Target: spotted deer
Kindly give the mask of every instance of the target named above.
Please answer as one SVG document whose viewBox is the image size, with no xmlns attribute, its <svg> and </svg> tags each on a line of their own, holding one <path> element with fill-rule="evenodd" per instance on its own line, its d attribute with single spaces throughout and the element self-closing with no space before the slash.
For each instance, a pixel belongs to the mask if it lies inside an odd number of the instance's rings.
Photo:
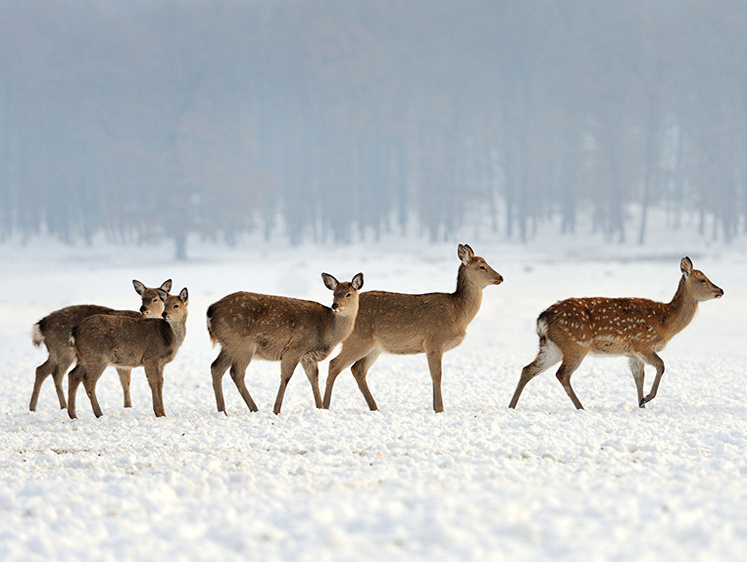
<svg viewBox="0 0 747 562">
<path fill-rule="evenodd" d="M 483 288 L 502 283 L 503 277 L 489 266 L 484 258 L 475 255 L 470 246 L 459 244 L 458 256 L 461 261 L 458 271 L 456 291 L 451 293 L 406 294 L 377 291 L 364 292 L 360 296 L 360 307 L 353 332 L 343 343 L 340 353 L 330 363 L 323 404 L 325 408 L 329 408 L 333 386 L 338 375 L 350 365 L 357 384 L 371 411 L 378 408 L 365 381 L 368 371 L 382 352 L 394 354 L 426 354 L 433 387 L 433 409 L 437 412 L 443 412 L 443 403 L 441 391 L 442 359 L 445 352 L 460 345 L 466 334 L 466 328 L 475 317 L 481 305 Z"/>
<path fill-rule="evenodd" d="M 32 331 L 32 343 L 39 348 L 42 344 L 48 349 L 48 359 L 37 367 L 32 395 L 29 407 L 30 411 L 36 411 L 41 386 L 48 376 L 52 375 L 61 410 L 67 407 L 61 380 L 75 360 L 75 351 L 68 341 L 73 328 L 89 317 L 98 314 L 107 314 L 123 316 L 159 318 L 163 311 L 163 302 L 155 288 L 148 288 L 140 281 L 132 280 L 136 292 L 141 296 L 141 305 L 139 312 L 127 310 L 118 310 L 96 305 L 75 305 L 66 307 L 49 314 L 34 325 Z M 130 386 L 130 369 L 119 368 L 118 372 L 124 395 L 124 407 L 131 407 Z M 161 290 L 167 293 L 171 290 L 172 282 L 170 278 L 160 286 Z"/>
<path fill-rule="evenodd" d="M 152 393 L 154 414 L 158 417 L 165 416 L 163 397 L 163 367 L 173 360 L 186 335 L 186 323 L 188 312 L 188 292 L 185 287 L 178 295 L 169 295 L 161 289 L 156 289 L 164 302 L 164 310 L 161 318 L 151 318 L 110 315 L 97 315 L 89 317 L 73 329 L 70 338 L 78 359 L 76 365 L 69 374 L 68 413 L 71 419 L 76 419 L 76 393 L 81 381 L 89 398 L 96 418 L 101 417 L 102 412 L 95 393 L 96 384 L 108 365 L 128 369 L 143 366 Z"/>
<path fill-rule="evenodd" d="M 330 308 L 316 302 L 284 297 L 244 292 L 233 293 L 211 305 L 207 312 L 208 331 L 213 344 L 219 343 L 221 347 L 218 358 L 210 365 L 218 412 L 226 412 L 221 380 L 229 366 L 232 379 L 250 411 L 258 410 L 244 382 L 246 369 L 254 358 L 280 362 L 281 378 L 273 412 L 279 414 L 287 385 L 300 361 L 311 385 L 316 407 L 321 408 L 322 402 L 318 381 L 318 362 L 327 358 L 334 347 L 351 333 L 358 311 L 358 292 L 363 285 L 363 273 L 357 273 L 350 282 L 338 282 L 332 275 L 321 273 L 325 286 L 333 292 L 333 302 Z"/>
<path fill-rule="evenodd" d="M 702 271 L 695 270 L 689 257 L 684 257 L 680 263 L 682 276 L 673 299 L 668 304 L 643 298 L 571 298 L 556 303 L 540 314 L 536 323 L 539 337 L 539 353 L 533 362 L 524 367 L 509 408 L 515 408 L 523 389 L 530 380 L 561 361 L 556 376 L 577 409 L 584 409 L 570 384 L 571 376 L 588 354 L 612 356 L 626 356 L 636 385 L 638 405 L 642 408 L 655 397 L 665 368 L 664 363 L 658 354 L 672 338 L 689 324 L 695 315 L 699 302 L 722 297 L 725 292 L 710 281 Z M 643 391 L 645 363 L 656 368 L 656 375 L 649 394 L 644 397 Z"/>
</svg>

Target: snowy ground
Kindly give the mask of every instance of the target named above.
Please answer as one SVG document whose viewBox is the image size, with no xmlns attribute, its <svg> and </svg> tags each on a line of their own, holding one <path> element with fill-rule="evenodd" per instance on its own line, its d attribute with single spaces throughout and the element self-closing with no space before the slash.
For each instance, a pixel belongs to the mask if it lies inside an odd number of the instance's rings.
<svg viewBox="0 0 747 562">
<path fill-rule="evenodd" d="M 300 368 L 289 386 L 281 416 L 270 413 L 279 380 L 279 364 L 259 362 L 250 365 L 246 382 L 261 412 L 250 414 L 227 375 L 223 381 L 229 416 L 216 413 L 208 367 L 214 357 L 203 322 L 208 304 L 235 290 L 269 292 L 331 302 L 318 274 L 325 270 L 346 281 L 359 271 L 365 272 L 365 288 L 419 292 L 452 290 L 457 267 L 456 244 L 425 246 L 417 244 L 294 249 L 248 244 L 233 251 L 193 247 L 190 263 L 173 263 L 170 248 L 71 248 L 37 242 L 29 247 L 0 246 L 0 358 L 0 560 L 156 560 L 353 560 L 379 559 L 500 560 L 734 560 L 747 558 L 747 389 L 745 367 L 747 257 L 734 250 L 690 250 L 695 265 L 726 291 L 723 300 L 704 303 L 693 323 L 662 352 L 667 368 L 658 396 L 644 411 L 636 408 L 634 384 L 624 359 L 587 359 L 572 380 L 586 411 L 576 411 L 551 372 L 529 383 L 515 412 L 506 409 L 521 369 L 536 354 L 535 316 L 549 304 L 567 296 L 640 296 L 669 301 L 678 283 L 681 249 L 640 252 L 604 247 L 567 261 L 562 252 L 484 244 L 472 245 L 507 279 L 503 285 L 486 289 L 481 311 L 469 329 L 465 343 L 444 357 L 444 415 L 432 413 L 430 381 L 424 356 L 380 357 L 368 379 L 381 411 L 369 412 L 348 371 L 338 378 L 330 412 L 315 410 L 309 385 Z M 133 372 L 133 409 L 123 410 L 118 378 L 108 371 L 98 386 L 104 416 L 96 421 L 84 393 L 79 394 L 77 422 L 58 409 L 51 381 L 44 383 L 37 413 L 27 411 L 35 368 L 47 355 L 31 346 L 30 326 L 48 312 L 68 304 L 92 302 L 123 308 L 139 303 L 130 283 L 132 277 L 154 286 L 169 277 L 191 291 L 188 336 L 175 361 L 166 368 L 165 419 L 154 418 L 149 390 L 141 369 Z"/>
</svg>

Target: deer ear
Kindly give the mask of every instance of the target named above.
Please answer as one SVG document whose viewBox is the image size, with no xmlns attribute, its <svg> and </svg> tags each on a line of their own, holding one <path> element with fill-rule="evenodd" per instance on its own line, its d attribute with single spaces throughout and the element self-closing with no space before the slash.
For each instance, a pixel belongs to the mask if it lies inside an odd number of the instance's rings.
<svg viewBox="0 0 747 562">
<path fill-rule="evenodd" d="M 689 257 L 685 257 L 681 259 L 680 267 L 681 271 L 684 276 L 687 277 L 690 275 L 693 269 L 693 264 Z"/>
<path fill-rule="evenodd" d="M 458 249 L 458 256 L 464 265 L 468 265 L 474 256 L 474 253 L 471 247 L 468 245 L 459 244 Z"/>
<path fill-rule="evenodd" d="M 321 275 L 324 283 L 327 288 L 331 290 L 335 290 L 335 289 L 339 283 L 336 278 L 331 275 L 326 273 L 322 273 Z"/>
<path fill-rule="evenodd" d="M 351 282 L 352 287 L 357 290 L 359 290 L 363 287 L 364 278 L 362 273 L 357 273 L 359 274 L 355 275 Z"/>
<path fill-rule="evenodd" d="M 143 283 L 137 280 L 133 280 L 132 282 L 135 290 L 139 295 L 142 295 L 146 289 L 146 288 Z"/>
<path fill-rule="evenodd" d="M 188 300 L 188 292 L 187 287 L 183 288 L 179 294 L 179 298 L 182 302 L 186 303 Z"/>
<path fill-rule="evenodd" d="M 157 288 L 156 291 L 160 299 L 165 302 L 166 298 L 167 300 L 168 295 L 166 292 L 159 288 Z"/>
<path fill-rule="evenodd" d="M 171 291 L 172 285 L 172 280 L 168 279 L 159 287 L 164 291 L 168 293 Z"/>
</svg>

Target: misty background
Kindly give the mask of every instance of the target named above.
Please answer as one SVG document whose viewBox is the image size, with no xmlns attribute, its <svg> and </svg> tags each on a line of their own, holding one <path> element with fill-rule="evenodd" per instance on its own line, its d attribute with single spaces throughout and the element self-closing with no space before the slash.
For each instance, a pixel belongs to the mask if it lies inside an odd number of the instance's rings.
<svg viewBox="0 0 747 562">
<path fill-rule="evenodd" d="M 174 238 L 178 256 L 185 257 L 188 237 L 195 236 L 232 244 L 251 231 L 293 242 L 346 243 L 388 236 L 418 236 L 431 241 L 451 240 L 467 223 L 508 241 L 531 242 L 541 227 L 563 236 L 598 236 L 606 242 L 646 243 L 654 221 L 675 235 L 682 228 L 694 229 L 705 239 L 728 243 L 747 228 L 747 3 L 742 1 L 634 0 L 615 2 L 552 0 L 328 0 L 184 0 L 32 1 L 0 0 L 0 240 L 46 235 L 74 244 L 101 235 L 112 241 L 145 243 Z"/>
</svg>

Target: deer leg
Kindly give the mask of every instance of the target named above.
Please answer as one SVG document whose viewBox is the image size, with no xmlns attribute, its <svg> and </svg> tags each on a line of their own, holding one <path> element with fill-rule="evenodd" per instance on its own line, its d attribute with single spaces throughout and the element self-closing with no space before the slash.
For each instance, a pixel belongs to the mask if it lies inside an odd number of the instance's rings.
<svg viewBox="0 0 747 562">
<path fill-rule="evenodd" d="M 629 357 L 629 364 L 635 383 L 637 391 L 638 404 L 641 408 L 645 407 L 643 400 L 644 367 L 644 362 L 636 357 Z"/>
<path fill-rule="evenodd" d="M 351 369 L 357 384 L 367 403 L 371 411 L 375 411 L 379 409 L 368 387 L 366 379 L 367 373 L 381 353 L 379 350 L 374 350 L 364 357 L 355 362 L 352 366 Z"/>
<path fill-rule="evenodd" d="M 441 391 L 442 367 L 442 359 L 443 353 L 439 350 L 429 350 L 426 354 L 431 377 L 432 378 L 433 394 L 433 408 L 435 412 L 439 413 L 444 411 Z"/>
<path fill-rule="evenodd" d="M 337 376 L 345 369 L 368 354 L 371 348 L 363 350 L 359 346 L 355 346 L 351 343 L 343 343 L 343 347 L 337 357 L 330 361 L 323 403 L 323 408 L 328 409 L 330 405 L 332 389 Z"/>
<path fill-rule="evenodd" d="M 584 409 L 573 390 L 570 382 L 571 376 L 580 364 L 583 358 L 569 358 L 564 357 L 560 367 L 557 372 L 556 376 L 576 408 L 579 409 Z"/>
<path fill-rule="evenodd" d="M 545 345 L 541 344 L 538 354 L 534 361 L 523 368 L 520 378 L 513 396 L 508 407 L 514 409 L 524 388 L 528 382 L 538 375 L 550 368 L 562 359 L 562 354 L 557 346 L 552 342 L 547 339 Z"/>
<path fill-rule="evenodd" d="M 47 360 L 36 368 L 35 375 L 35 380 L 29 407 L 29 411 L 36 411 L 40 390 L 43 383 L 49 375 L 53 373 L 56 365 L 50 354 Z M 65 409 L 66 405 L 64 393 L 60 401 L 60 407 Z"/>
<path fill-rule="evenodd" d="M 68 403 L 67 408 L 70 419 L 77 419 L 76 410 L 76 397 L 77 389 L 85 374 L 85 371 L 81 363 L 78 363 L 68 376 Z"/>
<path fill-rule="evenodd" d="M 125 368 L 116 368 L 119 377 L 123 392 L 124 408 L 132 408 L 130 390 L 131 373 L 131 369 Z"/>
<path fill-rule="evenodd" d="M 641 407 L 652 400 L 656 395 L 665 368 L 663 360 L 655 352 L 651 352 L 641 358 L 656 369 L 656 375 L 650 391 L 648 395 L 639 402 Z"/>
<path fill-rule="evenodd" d="M 145 365 L 145 371 L 148 382 L 152 392 L 153 407 L 154 413 L 156 417 L 165 417 L 165 410 L 163 400 L 163 367 L 156 364 L 154 365 Z"/>
<path fill-rule="evenodd" d="M 251 411 L 254 412 L 259 411 L 247 388 L 244 381 L 246 369 L 251 360 L 251 356 L 249 359 L 242 362 L 235 360 L 232 364 L 230 374 L 240 394 Z"/>
<path fill-rule="evenodd" d="M 87 366 L 83 380 L 83 384 L 90 401 L 94 413 L 97 418 L 100 418 L 103 414 L 97 399 L 95 388 L 98 380 L 105 369 L 106 365 L 101 365 L 94 368 Z"/>
<path fill-rule="evenodd" d="M 323 408 L 323 403 L 319 387 L 319 381 L 318 383 L 319 376 L 318 363 L 306 360 L 302 360 L 301 362 L 308 379 L 312 387 L 312 391 L 314 396 L 315 406 L 320 409 Z"/>
<path fill-rule="evenodd" d="M 281 380 L 276 399 L 273 411 L 276 415 L 280 413 L 284 394 L 288 383 L 293 374 L 298 363 L 298 359 L 295 357 L 284 356 L 281 360 Z"/>
<path fill-rule="evenodd" d="M 222 347 L 215 361 L 211 365 L 211 372 L 215 397 L 218 411 L 226 414 L 226 410 L 225 405 L 222 387 L 222 379 L 226 371 L 231 365 L 232 360 L 230 354 Z"/>
<path fill-rule="evenodd" d="M 65 375 L 74 361 L 74 357 L 66 357 L 63 359 L 58 358 L 55 368 L 52 372 L 52 376 L 61 410 L 66 408 L 66 403 L 64 393 L 62 380 Z"/>
</svg>

